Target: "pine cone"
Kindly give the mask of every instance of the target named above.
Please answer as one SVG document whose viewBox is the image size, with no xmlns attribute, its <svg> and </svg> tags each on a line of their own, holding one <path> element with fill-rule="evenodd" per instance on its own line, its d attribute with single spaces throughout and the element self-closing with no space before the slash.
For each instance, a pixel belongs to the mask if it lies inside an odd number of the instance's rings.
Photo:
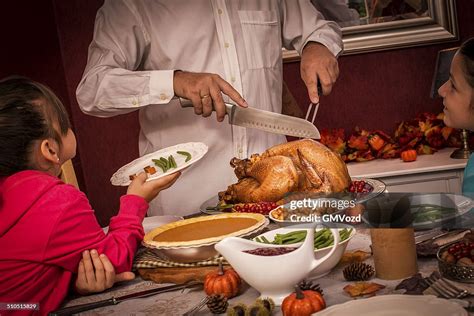
<svg viewBox="0 0 474 316">
<path fill-rule="evenodd" d="M 371 265 L 364 263 L 360 262 L 356 262 L 351 264 L 345 268 L 344 268 L 343 272 L 344 278 L 348 281 L 364 281 L 369 279 L 375 274 L 375 270 L 374 269 Z"/>
<path fill-rule="evenodd" d="M 313 284 L 313 282 L 311 281 L 302 280 L 298 285 L 299 287 L 302 291 L 306 290 L 310 290 L 312 291 L 319 292 L 323 297 L 323 291 L 320 287 L 319 284 Z"/>
<path fill-rule="evenodd" d="M 214 314 L 218 314 L 225 313 L 227 309 L 228 305 L 227 298 L 224 296 L 220 294 L 214 294 L 209 296 L 208 295 L 208 300 L 206 304 L 210 311 Z"/>
</svg>

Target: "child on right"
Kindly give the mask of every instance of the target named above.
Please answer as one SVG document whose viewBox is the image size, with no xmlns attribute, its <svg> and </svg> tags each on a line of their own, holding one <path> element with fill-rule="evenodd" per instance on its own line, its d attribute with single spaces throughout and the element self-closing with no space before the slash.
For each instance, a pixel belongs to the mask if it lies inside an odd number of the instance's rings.
<svg viewBox="0 0 474 316">
<path fill-rule="evenodd" d="M 93 292 L 103 290 L 113 284 L 116 276 L 131 270 L 134 255 L 144 235 L 142 221 L 148 209 L 148 203 L 157 196 L 159 192 L 171 186 L 179 176 L 179 172 L 146 183 L 146 173 L 139 174 L 128 187 L 127 194 L 121 197 L 119 213 L 111 219 L 108 234 L 104 233 L 97 220 L 86 196 L 72 185 L 65 184 L 58 178 L 62 164 L 76 155 L 76 139 L 71 129 L 67 113 L 61 102 L 48 87 L 26 78 L 11 78 L 0 81 L 0 287 L 0 303 L 39 303 L 39 314 L 43 315 L 58 308 L 74 283 L 78 291 Z"/>
<path fill-rule="evenodd" d="M 451 64 L 449 80 L 440 87 L 438 91 L 439 95 L 443 97 L 444 113 L 444 122 L 447 126 L 474 131 L 474 38 L 471 38 L 464 42 L 456 53 Z M 464 172 L 463 185 L 463 195 L 474 198 L 474 156 L 471 155 Z"/>
</svg>

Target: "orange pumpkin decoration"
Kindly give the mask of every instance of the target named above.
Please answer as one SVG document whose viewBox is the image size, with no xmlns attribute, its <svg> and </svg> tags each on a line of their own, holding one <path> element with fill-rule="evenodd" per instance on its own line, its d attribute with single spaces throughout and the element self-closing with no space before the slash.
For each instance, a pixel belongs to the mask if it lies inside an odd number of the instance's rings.
<svg viewBox="0 0 474 316">
<path fill-rule="evenodd" d="M 369 136 L 368 140 L 369 144 L 375 151 L 379 151 L 385 144 L 385 140 L 382 139 L 378 134 L 374 134 L 374 135 Z"/>
<path fill-rule="evenodd" d="M 231 298 L 237 295 L 240 289 L 241 283 L 241 279 L 240 277 L 233 268 L 225 269 L 223 267 L 222 262 L 219 262 L 219 266 L 217 271 L 213 272 L 209 272 L 205 277 L 204 284 L 204 289 L 207 295 L 218 294 L 222 294 L 227 298 Z"/>
<path fill-rule="evenodd" d="M 322 310 L 326 307 L 325 300 L 319 292 L 310 290 L 306 290 L 302 291 L 298 286 L 294 288 L 297 290 L 288 296 L 283 300 L 281 308 L 284 316 L 308 316 L 314 313 Z"/>
<path fill-rule="evenodd" d="M 406 150 L 401 153 L 401 157 L 404 162 L 408 162 L 415 161 L 417 158 L 417 154 L 416 150 L 412 149 L 408 149 L 410 150 Z"/>
</svg>

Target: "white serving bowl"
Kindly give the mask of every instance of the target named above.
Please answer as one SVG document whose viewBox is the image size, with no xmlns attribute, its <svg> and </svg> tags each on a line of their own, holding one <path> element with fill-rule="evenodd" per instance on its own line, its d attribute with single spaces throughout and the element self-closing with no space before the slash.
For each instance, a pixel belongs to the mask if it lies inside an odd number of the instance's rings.
<svg viewBox="0 0 474 316">
<path fill-rule="evenodd" d="M 346 249 L 349 242 L 353 237 L 357 231 L 349 225 L 343 227 L 338 230 L 341 230 L 345 228 L 352 228 L 352 231 L 349 237 L 343 241 L 339 242 L 332 256 L 320 265 L 313 270 L 308 277 L 308 279 L 314 279 L 322 277 L 328 274 L 338 263 L 342 257 Z M 271 242 L 273 241 L 276 234 L 285 234 L 290 232 L 295 231 L 303 230 L 304 225 L 296 225 L 291 227 L 285 227 L 269 231 L 265 233 L 259 235 L 256 237 L 264 237 Z M 330 252 L 332 246 L 328 246 L 323 248 L 315 250 L 315 256 L 318 260 L 323 257 Z M 286 246 L 298 246 L 302 244 L 301 242 L 300 243 L 288 244 Z M 316 231 L 320 230 L 320 228 L 317 228 Z M 263 242 L 262 245 L 266 245 Z"/>
</svg>

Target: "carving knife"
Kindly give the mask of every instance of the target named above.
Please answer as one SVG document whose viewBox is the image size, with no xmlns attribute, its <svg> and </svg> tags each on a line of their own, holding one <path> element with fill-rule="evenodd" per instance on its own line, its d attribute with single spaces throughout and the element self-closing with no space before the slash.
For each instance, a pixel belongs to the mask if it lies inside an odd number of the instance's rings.
<svg viewBox="0 0 474 316">
<path fill-rule="evenodd" d="M 183 284 L 166 286 L 142 291 L 126 295 L 116 297 L 112 297 L 108 299 L 95 302 L 72 306 L 60 309 L 49 313 L 49 316 L 66 315 L 70 315 L 93 309 L 106 306 L 116 305 L 126 300 L 137 298 L 142 298 L 157 294 L 183 289 L 194 288 L 198 286 L 202 286 L 202 282 L 189 282 Z"/>
<path fill-rule="evenodd" d="M 243 108 L 237 105 L 231 103 L 225 102 L 227 116 L 230 124 L 248 128 L 253 128 L 273 133 L 303 138 L 321 139 L 318 128 L 309 121 L 299 118 L 272 112 L 251 108 Z M 193 105 L 190 100 L 179 98 L 182 108 L 193 107 Z"/>
</svg>

